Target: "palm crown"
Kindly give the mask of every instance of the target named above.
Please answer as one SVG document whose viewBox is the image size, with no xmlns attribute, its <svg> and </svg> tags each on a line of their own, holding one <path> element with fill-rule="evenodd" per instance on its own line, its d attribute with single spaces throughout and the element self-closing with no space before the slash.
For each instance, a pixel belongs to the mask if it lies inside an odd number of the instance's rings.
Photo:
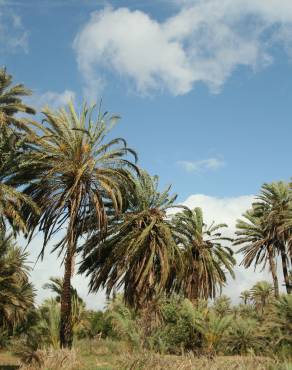
<svg viewBox="0 0 292 370">
<path fill-rule="evenodd" d="M 127 303 L 135 307 L 140 307 L 164 291 L 172 288 L 168 285 L 170 276 L 173 272 L 174 266 L 179 266 L 181 261 L 179 248 L 174 241 L 169 222 L 166 215 L 166 209 L 172 206 L 177 196 L 169 196 L 170 187 L 160 193 L 158 189 L 158 178 L 149 176 L 146 172 L 141 171 L 140 175 L 135 181 L 134 191 L 129 196 L 127 209 L 119 220 L 111 224 L 107 238 L 101 242 L 97 233 L 85 245 L 85 258 L 81 266 L 80 272 L 86 272 L 91 277 L 90 288 L 95 291 L 102 287 L 106 287 L 109 294 L 113 287 L 124 287 L 124 297 Z"/>
<path fill-rule="evenodd" d="M 190 300 L 195 300 L 202 298 L 215 297 L 217 289 L 222 287 L 226 281 L 226 274 L 227 270 L 234 277 L 233 268 L 235 261 L 232 251 L 229 247 L 222 246 L 222 241 L 230 241 L 231 239 L 227 237 L 223 237 L 220 229 L 228 225 L 212 223 L 209 227 L 204 223 L 202 210 L 199 207 L 192 210 L 185 209 L 174 216 L 172 222 L 176 241 L 183 252 L 185 269 L 182 281 L 178 281 L 178 286 Z"/>
</svg>

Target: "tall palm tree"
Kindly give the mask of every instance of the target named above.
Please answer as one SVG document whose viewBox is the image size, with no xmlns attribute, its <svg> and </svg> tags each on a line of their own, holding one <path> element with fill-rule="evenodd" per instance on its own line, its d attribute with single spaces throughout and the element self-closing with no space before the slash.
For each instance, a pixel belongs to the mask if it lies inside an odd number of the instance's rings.
<svg viewBox="0 0 292 370">
<path fill-rule="evenodd" d="M 274 294 L 277 299 L 279 296 L 279 288 L 276 264 L 275 260 L 277 251 L 274 245 L 274 239 L 270 235 L 269 231 L 266 227 L 265 215 L 254 204 L 253 207 L 245 213 L 243 215 L 243 219 L 237 221 L 236 227 L 237 229 L 235 233 L 237 237 L 234 242 L 234 245 L 239 245 L 244 244 L 244 246 L 239 249 L 238 253 L 242 253 L 244 257 L 241 263 L 246 268 L 250 267 L 253 262 L 255 268 L 261 264 L 263 264 L 263 270 L 268 262 L 272 276 L 274 288 Z"/>
<path fill-rule="evenodd" d="M 29 267 L 27 264 L 27 260 L 28 254 L 22 251 L 16 244 L 12 236 L 6 236 L 0 232 L 0 328 L 5 328 L 11 332 L 15 326 L 25 321 L 30 310 L 33 308 L 35 295 L 33 286 L 29 281 Z"/>
<path fill-rule="evenodd" d="M 229 272 L 232 277 L 234 277 L 233 269 L 235 262 L 232 250 L 228 247 L 222 245 L 222 241 L 229 241 L 232 239 L 222 236 L 220 229 L 228 226 L 224 224 L 216 224 L 213 222 L 209 227 L 204 223 L 202 210 L 199 207 L 192 210 L 186 209 L 174 215 L 172 222 L 175 238 L 183 253 L 184 269 L 182 280 L 177 280 L 178 287 L 189 300 L 195 301 L 199 298 L 214 298 L 219 287 L 219 291 L 226 282 L 226 272 Z"/>
<path fill-rule="evenodd" d="M 84 258 L 79 271 L 90 277 L 90 291 L 96 291 L 100 288 L 106 288 L 108 295 L 115 288 L 124 288 L 124 298 L 127 304 L 137 309 L 148 307 L 150 302 L 162 292 L 172 290 L 169 282 L 172 272 L 181 270 L 181 260 L 180 251 L 173 238 L 170 224 L 166 212 L 168 208 L 173 206 L 176 196 L 169 196 L 170 187 L 159 193 L 158 188 L 158 176 L 152 177 L 142 170 L 140 177 L 135 180 L 135 188 L 128 198 L 128 207 L 118 222 L 113 222 L 109 228 L 107 238 L 100 242 L 99 232 L 95 234 L 85 244 L 83 248 L 85 252 Z"/>
<path fill-rule="evenodd" d="M 291 218 L 292 214 L 292 192 L 287 183 L 281 181 L 269 184 L 264 184 L 258 197 L 258 201 L 255 205 L 264 215 L 267 231 L 271 240 L 273 241 L 273 244 L 281 256 L 283 275 L 287 293 L 291 293 L 291 290 L 289 280 L 289 261 L 288 257 L 289 249 L 289 241 L 291 240 L 292 230 Z"/>
<path fill-rule="evenodd" d="M 77 249 L 77 244 L 81 236 L 98 229 L 101 239 L 105 236 L 108 220 L 108 210 L 113 209 L 117 216 L 123 208 L 126 189 L 132 181 L 131 171 L 136 169 L 135 164 L 129 160 L 128 155 L 133 155 L 136 161 L 136 154 L 127 145 L 124 139 L 118 138 L 106 142 L 107 135 L 118 117 L 99 112 L 97 118 L 93 119 L 94 107 L 88 108 L 85 104 L 79 116 L 72 103 L 67 108 L 53 111 L 48 108 L 43 111 L 44 116 L 43 125 L 39 126 L 38 141 L 35 141 L 35 151 L 27 154 L 26 159 L 31 165 L 29 170 L 24 168 L 20 175 L 15 177 L 15 181 L 31 182 L 23 191 L 32 198 L 41 210 L 41 215 L 37 216 L 25 209 L 30 231 L 30 238 L 37 227 L 44 233 L 44 241 L 40 256 L 43 257 L 45 249 L 51 237 L 64 227 L 66 235 L 56 244 L 54 249 L 58 249 L 60 254 L 64 251 L 64 281 L 61 299 L 60 343 L 62 347 L 71 347 L 72 342 L 71 278 L 74 268 L 74 259 Z"/>
<path fill-rule="evenodd" d="M 26 130 L 27 126 L 23 119 L 15 114 L 20 113 L 35 114 L 35 110 L 31 107 L 25 104 L 22 99 L 23 97 L 31 95 L 32 91 L 28 89 L 22 84 L 11 85 L 13 80 L 12 75 L 8 74 L 5 68 L 0 68 L 0 128 L 2 129 L 7 126 L 23 130 Z"/>
</svg>

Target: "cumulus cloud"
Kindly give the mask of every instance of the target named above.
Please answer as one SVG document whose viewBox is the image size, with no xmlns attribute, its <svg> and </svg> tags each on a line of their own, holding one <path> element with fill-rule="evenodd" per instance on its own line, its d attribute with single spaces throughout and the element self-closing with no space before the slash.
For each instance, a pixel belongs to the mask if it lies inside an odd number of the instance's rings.
<svg viewBox="0 0 292 370">
<path fill-rule="evenodd" d="M 142 94 L 166 90 L 175 95 L 185 94 L 192 90 L 197 82 L 203 82 L 214 92 L 219 92 L 226 80 L 238 66 L 246 66 L 256 70 L 269 65 L 273 61 L 271 46 L 280 42 L 290 53 L 291 49 L 292 5 L 291 0 L 271 0 L 267 1 L 257 0 L 185 0 L 177 1 L 178 9 L 176 14 L 160 22 L 144 11 L 107 7 L 101 11 L 92 13 L 89 20 L 75 37 L 73 46 L 75 50 L 79 68 L 85 78 L 87 91 L 93 91 L 104 86 L 108 72 L 112 73 L 132 83 L 138 92 Z"/>
<path fill-rule="evenodd" d="M 197 161 L 190 161 L 184 160 L 175 162 L 179 165 L 179 166 L 187 172 L 199 172 L 207 170 L 215 170 L 217 169 L 225 166 L 225 162 L 222 160 L 218 158 L 207 158 L 209 159 L 205 159 Z"/>
<path fill-rule="evenodd" d="M 28 98 L 28 102 L 37 108 L 40 109 L 47 105 L 52 108 L 55 109 L 65 105 L 71 101 L 75 101 L 76 95 L 74 91 L 67 89 L 66 89 L 62 92 L 48 91 L 44 93 L 41 94 L 37 93 Z"/>
<path fill-rule="evenodd" d="M 8 7 L 7 7 L 5 2 L 0 2 L 0 54 L 12 53 L 16 52 L 20 50 L 26 53 L 28 52 L 28 40 L 29 34 L 23 25 L 22 18 Z"/>
</svg>

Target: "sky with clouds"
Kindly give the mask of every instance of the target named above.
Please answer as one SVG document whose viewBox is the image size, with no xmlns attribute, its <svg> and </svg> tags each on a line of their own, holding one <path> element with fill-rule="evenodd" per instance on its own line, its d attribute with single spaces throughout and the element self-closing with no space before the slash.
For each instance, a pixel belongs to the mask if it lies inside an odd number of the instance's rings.
<svg viewBox="0 0 292 370">
<path fill-rule="evenodd" d="M 250 204 L 262 183 L 277 180 L 289 180 L 291 175 L 292 95 L 292 0 L 107 0 L 0 0 L 0 65 L 5 65 L 18 81 L 23 82 L 35 92 L 30 102 L 40 109 L 46 103 L 56 108 L 73 98 L 78 105 L 86 99 L 91 102 L 99 101 L 102 97 L 104 109 L 121 115 L 122 119 L 113 134 L 125 137 L 131 147 L 138 151 L 140 165 L 153 174 L 159 174 L 162 185 L 173 183 L 173 191 L 179 194 L 179 202 L 203 208 L 207 221 L 224 221 L 230 225 L 229 233 L 233 233 L 235 221 Z M 48 277 L 62 272 L 55 255 L 48 255 L 45 261 L 35 266 L 32 276 L 39 290 L 39 301 L 47 294 L 40 288 Z M 240 266 L 237 270 L 237 280 L 228 286 L 227 291 L 234 297 L 259 278 L 267 278 L 267 275 L 243 270 Z M 90 307 L 103 307 L 102 295 L 86 297 Z M 32 252 L 31 259 L 35 259 L 41 243 L 39 235 L 29 247 Z M 86 288 L 83 277 L 76 277 L 75 282 L 85 298 Z"/>
</svg>

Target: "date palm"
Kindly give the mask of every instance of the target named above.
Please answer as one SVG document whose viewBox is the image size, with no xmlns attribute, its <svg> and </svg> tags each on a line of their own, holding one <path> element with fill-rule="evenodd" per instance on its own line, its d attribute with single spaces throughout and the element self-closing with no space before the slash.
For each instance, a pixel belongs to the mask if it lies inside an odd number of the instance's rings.
<svg viewBox="0 0 292 370">
<path fill-rule="evenodd" d="M 269 184 L 264 184 L 258 197 L 258 201 L 255 205 L 260 212 L 264 215 L 265 227 L 271 241 L 274 247 L 281 257 L 283 274 L 285 284 L 287 293 L 291 293 L 291 290 L 289 280 L 289 261 L 288 257 L 289 251 L 289 246 L 291 251 L 291 247 L 289 244 L 291 239 L 292 233 L 291 214 L 292 216 L 292 192 L 287 183 L 281 181 Z"/>
<path fill-rule="evenodd" d="M 60 254 L 64 251 L 64 280 L 61 301 L 60 343 L 62 347 L 71 347 L 72 343 L 71 277 L 74 269 L 74 264 L 78 241 L 81 236 L 86 237 L 90 223 L 93 230 L 99 230 L 101 239 L 105 235 L 108 221 L 108 210 L 112 208 L 117 216 L 123 208 L 123 200 L 126 189 L 131 182 L 130 172 L 137 169 L 135 164 L 129 160 L 129 155 L 133 155 L 136 161 L 136 154 L 127 145 L 124 139 L 118 138 L 106 141 L 108 133 L 118 117 L 99 113 L 94 120 L 94 107 L 88 108 L 85 104 L 79 115 L 71 102 L 67 108 L 53 111 L 48 108 L 44 110 L 43 126 L 39 126 L 38 139 L 35 143 L 35 151 L 27 154 L 26 158 L 31 164 L 30 169 L 24 169 L 15 181 L 31 182 L 23 191 L 41 208 L 41 215 L 37 216 L 30 212 L 26 212 L 31 237 L 37 226 L 44 234 L 44 241 L 40 256 L 43 257 L 45 249 L 50 239 L 63 228 L 66 233 L 54 247 Z"/>
<path fill-rule="evenodd" d="M 255 204 L 254 206 L 243 215 L 243 219 L 237 221 L 236 228 L 236 238 L 233 245 L 239 245 L 244 244 L 244 246 L 239 249 L 238 253 L 242 253 L 244 257 L 241 263 L 245 268 L 249 268 L 254 262 L 254 268 L 262 264 L 264 269 L 267 263 L 268 263 L 272 276 L 274 288 L 274 294 L 277 299 L 279 296 L 279 289 L 276 264 L 275 260 L 277 251 L 274 244 L 274 240 L 271 236 L 269 230 L 266 226 L 265 215 Z"/>
<path fill-rule="evenodd" d="M 25 218 L 21 211 L 21 209 L 24 204 L 34 212 L 38 213 L 38 208 L 30 198 L 25 194 L 18 190 L 16 184 L 11 184 L 10 181 L 11 176 L 17 172 L 21 166 L 26 164 L 23 162 L 24 142 L 20 139 L 15 138 L 14 134 L 3 129 L 0 133 L 0 232 L 4 233 L 8 225 L 11 225 L 14 231 L 19 231 L 27 232 L 27 227 Z"/>
<path fill-rule="evenodd" d="M 33 308 L 34 302 L 34 290 L 32 285 L 29 281 L 29 268 L 27 264 L 27 253 L 23 252 L 16 244 L 12 236 L 6 236 L 0 233 L 0 328 L 6 328 L 9 332 L 17 325 L 25 321 L 29 311 Z"/>
<path fill-rule="evenodd" d="M 265 281 L 258 281 L 251 289 L 251 298 L 257 308 L 261 313 L 263 315 L 264 310 L 268 303 L 270 303 L 272 298 L 273 288 L 271 284 Z"/>
<path fill-rule="evenodd" d="M 17 190 L 17 184 L 10 184 L 9 180 L 12 174 L 19 169 L 20 166 L 25 165 L 22 160 L 23 153 L 27 148 L 26 138 L 31 131 L 23 118 L 18 114 L 21 113 L 35 114 L 34 109 L 26 105 L 22 100 L 23 97 L 31 94 L 31 91 L 21 84 L 12 85 L 12 76 L 7 73 L 5 68 L 0 68 L 0 232 L 4 232 L 8 223 L 13 227 L 14 231 L 20 230 L 26 232 L 26 224 L 20 210 L 24 202 L 36 212 L 36 207 L 27 196 Z"/>
<path fill-rule="evenodd" d="M 242 300 L 245 306 L 246 305 L 247 305 L 251 297 L 251 292 L 249 290 L 245 290 L 241 292 L 240 297 Z"/>
<path fill-rule="evenodd" d="M 176 266 L 179 271 L 181 259 L 180 251 L 173 238 L 170 224 L 166 214 L 167 209 L 173 206 L 176 196 L 169 196 L 170 187 L 159 193 L 158 188 L 158 176 L 152 177 L 142 170 L 140 177 L 135 180 L 135 188 L 128 198 L 128 207 L 119 221 L 111 224 L 107 238 L 100 242 L 99 232 L 95 234 L 85 244 L 83 248 L 85 252 L 84 258 L 79 271 L 90 276 L 90 291 L 97 291 L 101 288 L 106 288 L 108 295 L 115 288 L 124 288 L 124 298 L 127 304 L 137 309 L 144 307 L 161 293 L 170 289 L 169 280 Z"/>
<path fill-rule="evenodd" d="M 23 84 L 12 85 L 13 77 L 9 74 L 8 74 L 5 68 L 0 68 L 0 128 L 2 129 L 7 126 L 23 130 L 26 130 L 27 126 L 23 119 L 15 114 L 20 113 L 35 114 L 35 110 L 31 107 L 25 104 L 22 99 L 23 97 L 31 95 L 31 90 L 27 89 Z"/>
<path fill-rule="evenodd" d="M 221 229 L 228 226 L 224 224 L 216 224 L 213 222 L 209 227 L 204 223 L 202 210 L 199 207 L 192 210 L 186 209 L 174 215 L 172 222 L 175 238 L 183 253 L 184 270 L 182 279 L 177 281 L 178 287 L 189 300 L 195 301 L 199 298 L 214 298 L 219 287 L 219 291 L 226 282 L 226 272 L 229 272 L 232 277 L 234 277 L 233 269 L 235 262 L 232 250 L 228 247 L 222 245 L 222 241 L 229 241 L 232 239 L 222 236 Z"/>
</svg>

